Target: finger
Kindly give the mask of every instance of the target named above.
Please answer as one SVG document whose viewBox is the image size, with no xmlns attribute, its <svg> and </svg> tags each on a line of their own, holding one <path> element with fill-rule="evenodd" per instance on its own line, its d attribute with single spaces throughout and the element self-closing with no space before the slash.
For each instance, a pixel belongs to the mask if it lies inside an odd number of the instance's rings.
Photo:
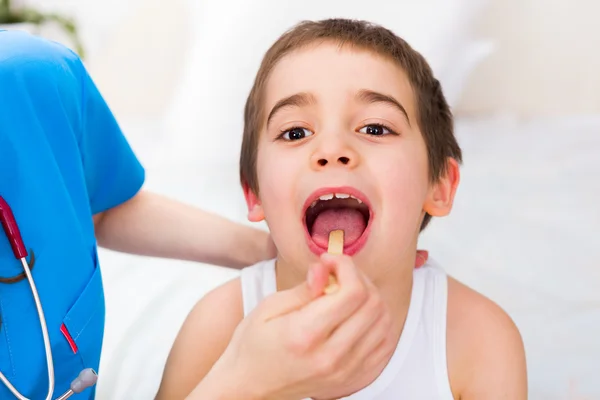
<svg viewBox="0 0 600 400">
<path fill-rule="evenodd" d="M 360 287 L 364 286 L 363 275 L 361 271 L 357 268 L 351 258 L 346 255 L 334 255 L 326 253 L 321 255 L 321 262 L 325 268 L 327 268 L 329 272 L 334 275 L 339 286 L 344 287 L 347 291 L 351 291 Z"/>
<path fill-rule="evenodd" d="M 275 293 L 265 298 L 258 308 L 264 319 L 268 320 L 310 307 L 312 301 L 323 293 L 323 288 L 327 285 L 329 274 L 332 273 L 338 277 L 338 281 L 344 282 L 345 289 L 343 298 L 336 301 L 337 306 L 330 304 L 329 309 L 334 311 L 323 310 L 318 315 L 310 316 L 311 311 L 307 309 L 306 313 L 309 318 L 322 319 L 327 319 L 329 313 L 338 313 L 339 321 L 346 319 L 351 313 L 355 311 L 366 298 L 366 293 L 363 280 L 350 258 L 346 256 L 336 256 L 329 258 L 325 257 L 321 263 L 317 263 L 310 268 L 305 282 L 291 289 Z M 336 323 L 335 318 L 330 321 Z"/>
<path fill-rule="evenodd" d="M 336 346 L 340 349 L 347 349 L 343 362 L 348 371 L 359 369 L 361 365 L 371 365 L 370 369 L 385 366 L 379 363 L 386 362 L 394 351 L 396 342 L 392 334 L 391 315 L 387 312 L 382 312 L 369 329 L 365 330 L 362 336 L 357 340 L 348 336 L 342 336 L 345 332 L 345 326 L 342 326 L 339 331 L 339 336 L 331 339 L 327 344 L 332 346 L 331 351 L 336 351 Z M 345 341 L 350 339 L 355 341 Z"/>
<path fill-rule="evenodd" d="M 337 351 L 348 352 L 355 348 L 359 342 L 364 341 L 363 339 L 369 332 L 373 332 L 386 311 L 385 305 L 373 287 L 370 291 L 369 300 L 362 305 L 358 311 L 353 314 L 344 322 L 333 331 L 330 338 L 327 343 L 326 347 L 331 347 L 333 351 Z"/>
<path fill-rule="evenodd" d="M 359 269 L 355 265 L 352 259 L 348 256 L 343 255 L 339 256 L 326 255 L 322 258 L 325 260 L 324 265 L 330 270 L 329 274 L 335 274 L 338 286 L 343 282 L 346 290 L 351 289 L 362 289 L 370 293 L 371 291 L 378 292 L 378 290 L 374 283 Z M 350 288 L 348 286 L 350 281 Z"/>
<path fill-rule="evenodd" d="M 329 283 L 329 276 L 331 272 L 331 268 L 323 263 L 317 263 L 310 267 L 309 273 L 309 277 L 308 282 L 311 289 L 315 297 L 322 295 Z"/>
<path fill-rule="evenodd" d="M 364 357 L 360 359 L 366 360 L 362 364 L 363 371 L 382 371 L 390 361 L 399 344 L 397 339 L 391 335 L 389 328 L 385 333 L 387 336 L 373 346 L 373 341 L 363 349 L 356 349 L 357 353 L 352 357 Z M 368 352 L 364 350 L 369 349 Z"/>
<path fill-rule="evenodd" d="M 328 337 L 336 327 L 345 321 L 363 305 L 369 299 L 369 290 L 365 278 L 356 268 L 349 257 L 343 256 L 338 256 L 333 258 L 325 258 L 322 265 L 329 270 L 335 270 L 338 278 L 339 289 L 334 293 L 318 297 L 300 310 L 293 323 L 297 325 L 297 329 L 313 337 L 318 338 Z"/>
<path fill-rule="evenodd" d="M 261 314 L 262 318 L 266 321 L 286 315 L 299 310 L 308 304 L 318 296 L 310 286 L 308 279 L 297 286 L 290 289 L 274 293 L 264 298 L 257 308 L 257 312 Z"/>
<path fill-rule="evenodd" d="M 424 250 L 417 250 L 415 266 L 417 268 L 421 267 L 427 262 L 428 258 L 428 252 Z"/>
</svg>

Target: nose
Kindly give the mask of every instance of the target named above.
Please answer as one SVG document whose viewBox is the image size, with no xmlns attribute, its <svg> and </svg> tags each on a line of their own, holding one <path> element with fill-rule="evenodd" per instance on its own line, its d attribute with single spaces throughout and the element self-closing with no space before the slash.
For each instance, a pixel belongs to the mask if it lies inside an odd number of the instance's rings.
<svg viewBox="0 0 600 400">
<path fill-rule="evenodd" d="M 344 156 L 340 156 L 337 160 L 339 164 L 343 165 L 347 165 L 350 164 L 351 161 L 349 157 Z M 329 162 L 330 161 L 326 158 L 319 158 L 317 161 L 318 165 L 322 167 L 326 166 Z"/>
<path fill-rule="evenodd" d="M 347 143 L 342 138 L 330 138 L 321 142 L 313 154 L 311 162 L 313 168 L 317 170 L 334 167 L 353 168 L 357 166 L 359 162 L 359 156 L 355 149 Z"/>
</svg>

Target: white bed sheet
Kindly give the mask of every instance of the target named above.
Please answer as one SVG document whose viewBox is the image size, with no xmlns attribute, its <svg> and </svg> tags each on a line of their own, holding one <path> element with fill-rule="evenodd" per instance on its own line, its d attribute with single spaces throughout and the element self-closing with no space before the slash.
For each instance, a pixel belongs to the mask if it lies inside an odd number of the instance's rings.
<svg viewBox="0 0 600 400">
<path fill-rule="evenodd" d="M 522 120 L 506 117 L 459 119 L 456 132 L 465 153 L 461 184 L 452 216 L 434 222 L 422 237 L 421 244 L 452 275 L 496 301 L 513 317 L 520 329 L 526 345 L 531 399 L 600 399 L 600 288 L 599 247 L 600 219 L 597 203 L 600 191 L 600 116 Z M 155 394 L 169 349 L 180 326 L 193 304 L 210 289 L 238 275 L 235 271 L 191 263 L 149 259 L 101 251 L 100 255 L 106 292 L 107 322 L 98 393 L 98 399 L 151 399 Z M 148 169 L 147 187 L 220 213 L 235 220 L 244 221 L 245 212 L 242 194 L 237 182 L 237 148 L 224 155 L 222 165 L 203 165 L 202 143 L 210 138 L 199 136 L 188 139 L 198 150 L 193 160 L 180 158 L 168 149 L 177 148 L 160 129 L 160 121 L 122 121 L 123 127 Z"/>
</svg>

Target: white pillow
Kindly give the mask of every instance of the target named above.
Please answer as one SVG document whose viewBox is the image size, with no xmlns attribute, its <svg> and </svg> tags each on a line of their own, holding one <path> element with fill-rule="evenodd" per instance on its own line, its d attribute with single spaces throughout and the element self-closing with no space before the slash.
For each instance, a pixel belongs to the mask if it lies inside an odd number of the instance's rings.
<svg viewBox="0 0 600 400">
<path fill-rule="evenodd" d="M 201 158 L 209 163 L 237 160 L 242 129 L 242 112 L 245 100 L 264 53 L 283 31 L 302 20 L 341 17 L 363 19 L 384 25 L 406 40 L 427 59 L 446 92 L 452 107 L 461 94 L 468 75 L 486 54 L 474 43 L 472 29 L 474 23 L 483 11 L 489 0 L 444 0 L 396 1 L 392 4 L 387 0 L 306 0 L 298 3 L 276 0 L 230 0 L 215 2 L 196 2 L 192 10 L 194 31 L 188 64 L 172 103 L 165 116 L 166 131 L 176 139 L 181 157 Z"/>
<path fill-rule="evenodd" d="M 438 78 L 442 84 L 445 96 L 451 107 L 455 107 L 458 103 L 470 76 L 477 66 L 493 52 L 494 46 L 491 41 L 483 40 L 474 41 L 460 49 L 457 55 L 454 57 L 455 61 L 438 74 Z"/>
</svg>

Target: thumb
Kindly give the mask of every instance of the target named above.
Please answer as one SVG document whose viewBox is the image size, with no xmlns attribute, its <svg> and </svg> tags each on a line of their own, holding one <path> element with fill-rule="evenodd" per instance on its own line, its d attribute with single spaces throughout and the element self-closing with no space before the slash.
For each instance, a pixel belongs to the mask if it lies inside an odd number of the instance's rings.
<svg viewBox="0 0 600 400">
<path fill-rule="evenodd" d="M 290 289 L 277 292 L 265 298 L 261 303 L 259 307 L 261 314 L 266 321 L 291 313 L 300 309 L 322 294 L 328 278 L 327 273 L 321 265 L 317 264 L 310 269 L 306 280 L 300 284 Z"/>
</svg>

